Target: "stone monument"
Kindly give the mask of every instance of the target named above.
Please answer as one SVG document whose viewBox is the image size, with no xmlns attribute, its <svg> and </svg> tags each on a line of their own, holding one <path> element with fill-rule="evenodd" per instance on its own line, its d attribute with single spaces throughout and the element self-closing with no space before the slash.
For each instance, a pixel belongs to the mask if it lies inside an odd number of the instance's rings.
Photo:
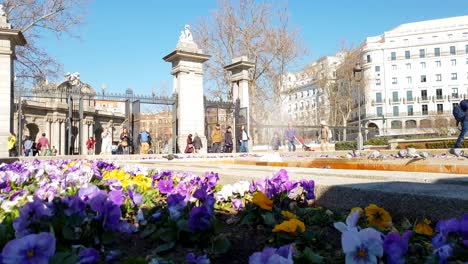
<svg viewBox="0 0 468 264">
<path fill-rule="evenodd" d="M 8 150 L 7 141 L 9 134 L 13 129 L 13 115 L 14 111 L 13 107 L 14 105 L 13 101 L 14 93 L 14 68 L 13 61 L 15 57 L 15 46 L 20 45 L 25 45 L 26 41 L 21 31 L 12 29 L 7 19 L 7 15 L 2 4 L 0 6 L 0 107 L 0 157 L 8 157 Z"/>
<path fill-rule="evenodd" d="M 247 56 L 243 56 L 234 58 L 230 64 L 224 67 L 230 74 L 231 78 L 230 79 L 232 87 L 232 98 L 234 103 L 239 99 L 241 109 L 242 108 L 247 108 L 247 117 L 246 119 L 247 123 L 246 130 L 250 132 L 250 113 L 249 100 L 250 102 L 249 93 L 249 83 L 250 77 L 249 70 L 255 66 L 255 64 L 249 61 Z M 235 138 L 237 138 L 238 127 L 236 126 L 239 124 L 235 124 L 236 127 L 235 132 Z M 249 136 L 252 138 L 253 135 Z M 237 145 L 237 139 L 236 142 Z"/>
<path fill-rule="evenodd" d="M 181 152 L 186 148 L 186 141 L 188 134 L 193 134 L 198 133 L 202 141 L 203 147 L 201 150 L 202 153 L 206 152 L 207 143 L 205 135 L 205 113 L 204 104 L 203 73 L 203 63 L 210 59 L 211 56 L 204 54 L 194 41 L 190 30 L 190 26 L 186 25 L 180 36 L 175 50 L 170 53 L 163 58 L 167 62 L 172 63 L 173 87 L 173 91 L 178 95 L 177 112 L 177 149 Z"/>
</svg>

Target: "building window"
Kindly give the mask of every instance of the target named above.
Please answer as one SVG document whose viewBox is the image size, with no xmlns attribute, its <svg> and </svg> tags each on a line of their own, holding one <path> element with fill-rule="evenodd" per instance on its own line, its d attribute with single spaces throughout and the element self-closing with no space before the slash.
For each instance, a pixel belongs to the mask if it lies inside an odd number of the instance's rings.
<svg viewBox="0 0 468 264">
<path fill-rule="evenodd" d="M 407 91 L 406 96 L 407 94 L 407 101 L 413 101 L 413 98 L 412 91 Z"/>
<path fill-rule="evenodd" d="M 456 66 L 456 59 L 451 59 L 451 64 L 452 66 Z"/>
<path fill-rule="evenodd" d="M 371 56 L 369 55 L 367 55 L 366 58 L 367 63 L 371 63 Z"/>
<path fill-rule="evenodd" d="M 412 83 L 412 77 L 411 76 L 407 76 L 406 79 L 407 79 L 407 83 L 410 84 Z"/>
<path fill-rule="evenodd" d="M 436 99 L 443 99 L 442 89 L 436 89 Z"/>
<path fill-rule="evenodd" d="M 437 114 L 443 114 L 443 104 L 437 104 Z"/>
<path fill-rule="evenodd" d="M 407 69 L 411 69 L 411 64 L 409 63 L 407 63 L 406 66 Z"/>
<path fill-rule="evenodd" d="M 378 117 L 382 116 L 383 116 L 383 114 L 382 107 L 378 107 L 376 108 L 377 116 L 380 116 Z"/>
<path fill-rule="evenodd" d="M 422 105 L 422 115 L 428 115 L 428 105 Z"/>
<path fill-rule="evenodd" d="M 421 67 L 422 68 L 424 68 L 422 69 L 426 68 L 426 62 L 422 62 L 420 63 Z"/>
<path fill-rule="evenodd" d="M 397 77 L 393 77 L 392 80 L 392 84 L 397 84 Z"/>
<path fill-rule="evenodd" d="M 377 94 L 376 92 L 376 101 L 377 103 L 381 103 L 382 101 L 382 93 L 378 92 Z"/>
<path fill-rule="evenodd" d="M 398 98 L 399 100 L 398 96 L 398 92 L 397 91 L 393 91 L 395 92 L 392 92 L 392 101 L 394 102 L 398 102 Z"/>
<path fill-rule="evenodd" d="M 380 72 L 380 66 L 375 66 L 375 72 Z"/>
<path fill-rule="evenodd" d="M 409 116 L 413 116 L 414 112 L 413 114 L 413 105 L 408 105 L 407 108 L 407 115 Z"/>
<path fill-rule="evenodd" d="M 425 49 L 420 49 L 419 52 L 419 57 L 421 58 L 425 58 Z"/>
<path fill-rule="evenodd" d="M 397 70 L 397 65 L 392 65 L 392 70 Z"/>
<path fill-rule="evenodd" d="M 379 86 L 381 85 L 381 80 L 380 79 L 376 79 L 376 85 Z"/>
<path fill-rule="evenodd" d="M 440 55 L 440 48 L 434 48 L 434 56 L 439 57 Z"/>
<path fill-rule="evenodd" d="M 421 75 L 421 82 L 424 83 L 426 82 L 426 75 Z"/>
<path fill-rule="evenodd" d="M 452 88 L 452 97 L 454 98 L 458 98 L 458 88 Z"/>
<path fill-rule="evenodd" d="M 450 46 L 450 55 L 456 55 L 456 47 L 454 46 Z"/>
<path fill-rule="evenodd" d="M 421 99 L 424 100 L 428 100 L 427 95 L 427 90 L 421 90 Z"/>
<path fill-rule="evenodd" d="M 440 74 L 436 74 L 436 81 L 438 81 L 438 82 L 442 81 L 442 75 Z"/>
<path fill-rule="evenodd" d="M 451 80 L 457 80 L 457 73 L 451 73 Z"/>
<path fill-rule="evenodd" d="M 393 116 L 399 116 L 399 106 L 393 106 Z"/>
<path fill-rule="evenodd" d="M 465 45 L 465 53 L 468 54 L 468 45 Z"/>
<path fill-rule="evenodd" d="M 408 50 L 406 51 L 405 52 L 405 59 L 410 59 L 411 55 L 410 56 L 410 51 Z"/>
<path fill-rule="evenodd" d="M 435 61 L 436 65 L 436 67 L 441 67 L 441 61 Z"/>
<path fill-rule="evenodd" d="M 396 52 L 391 52 L 391 59 L 392 61 L 396 60 Z"/>
</svg>

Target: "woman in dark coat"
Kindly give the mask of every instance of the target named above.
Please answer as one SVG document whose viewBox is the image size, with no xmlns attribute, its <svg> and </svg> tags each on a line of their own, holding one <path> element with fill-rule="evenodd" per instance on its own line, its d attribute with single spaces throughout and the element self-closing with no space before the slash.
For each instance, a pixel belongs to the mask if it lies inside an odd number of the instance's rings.
<svg viewBox="0 0 468 264">
<path fill-rule="evenodd" d="M 201 139 L 198 135 L 199 134 L 195 133 L 195 136 L 193 140 L 193 144 L 195 153 L 199 153 L 200 149 L 203 147 Z"/>
<path fill-rule="evenodd" d="M 194 148 L 193 145 L 192 134 L 189 134 L 187 140 L 187 145 L 185 151 L 185 153 L 193 153 Z"/>
<path fill-rule="evenodd" d="M 233 139 L 231 131 L 231 126 L 228 126 L 225 133 L 224 140 L 224 152 L 227 153 L 231 153 L 233 149 Z"/>
</svg>

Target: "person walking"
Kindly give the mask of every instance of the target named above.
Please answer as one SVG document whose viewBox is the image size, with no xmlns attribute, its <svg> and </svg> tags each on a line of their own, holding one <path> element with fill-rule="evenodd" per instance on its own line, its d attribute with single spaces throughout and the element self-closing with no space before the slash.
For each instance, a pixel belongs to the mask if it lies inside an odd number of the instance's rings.
<svg viewBox="0 0 468 264">
<path fill-rule="evenodd" d="M 90 155 L 94 155 L 95 151 L 96 140 L 92 137 L 89 137 L 86 143 L 87 150 L 87 154 Z"/>
<path fill-rule="evenodd" d="M 56 146 L 52 146 L 52 150 L 51 148 L 50 152 L 52 156 L 57 156 L 58 150 L 54 147 Z"/>
<path fill-rule="evenodd" d="M 130 136 L 128 132 L 127 128 L 123 128 L 123 130 L 121 134 L 120 135 L 120 140 L 121 140 L 120 144 L 122 148 L 123 152 L 123 154 L 129 154 Z"/>
<path fill-rule="evenodd" d="M 196 132 L 193 140 L 194 152 L 196 153 L 200 153 L 200 149 L 203 147 L 201 139 L 198 135 Z"/>
<path fill-rule="evenodd" d="M 140 133 L 138 137 L 138 139 L 140 146 L 140 154 L 148 154 L 149 148 L 151 144 L 151 137 L 149 132 L 143 128 Z"/>
<path fill-rule="evenodd" d="M 271 144 L 272 150 L 277 151 L 278 151 L 280 146 L 281 146 L 281 141 L 277 132 L 275 132 L 273 137 L 271 141 Z"/>
<path fill-rule="evenodd" d="M 221 129 L 219 124 L 216 124 L 216 126 L 214 130 L 213 130 L 211 134 L 212 148 L 212 153 L 220 153 L 221 151 L 221 144 L 223 139 Z"/>
<path fill-rule="evenodd" d="M 34 142 L 32 141 L 30 136 L 27 136 L 25 141 L 23 145 L 24 149 L 24 155 L 28 157 L 34 155 L 33 150 L 33 146 Z"/>
<path fill-rule="evenodd" d="M 42 137 L 38 140 L 37 147 L 40 156 L 46 156 L 47 154 L 47 152 L 50 147 L 48 138 L 46 137 L 46 133 L 42 133 Z"/>
<path fill-rule="evenodd" d="M 331 138 L 331 134 L 330 130 L 326 124 L 326 122 L 325 121 L 321 121 L 320 125 L 321 125 L 320 133 L 320 137 L 321 151 L 327 151 L 328 149 L 329 139 Z"/>
<path fill-rule="evenodd" d="M 240 147 L 240 152 L 248 152 L 248 140 L 250 140 L 250 139 L 244 125 L 242 125 L 239 137 Z"/>
<path fill-rule="evenodd" d="M 459 105 L 459 106 L 464 113 L 464 118 L 460 121 L 457 120 L 457 127 L 459 122 L 460 124 L 461 122 L 461 130 L 455 145 L 454 147 L 455 149 L 460 148 L 461 148 L 464 138 L 468 132 L 468 100 L 462 100 Z"/>
<path fill-rule="evenodd" d="M 111 155 L 112 153 L 112 133 L 109 127 L 108 128 L 107 126 L 101 134 L 101 140 L 102 138 L 101 145 L 101 155 Z"/>
<path fill-rule="evenodd" d="M 288 123 L 288 127 L 286 131 L 285 132 L 285 139 L 288 145 L 288 151 L 290 152 L 292 151 L 293 153 L 296 149 L 295 143 L 296 135 L 296 130 L 293 128 L 291 123 Z"/>
<path fill-rule="evenodd" d="M 187 143 L 187 145 L 185 149 L 184 153 L 193 153 L 194 149 L 192 137 L 192 134 L 189 134 L 186 141 Z"/>
<path fill-rule="evenodd" d="M 227 153 L 232 153 L 233 147 L 233 139 L 231 130 L 231 126 L 228 126 L 225 133 L 224 140 L 224 152 Z"/>
<path fill-rule="evenodd" d="M 8 138 L 8 145 L 9 157 L 13 157 L 17 156 L 16 145 L 17 138 L 16 138 L 15 134 L 11 133 L 10 134 Z"/>
</svg>

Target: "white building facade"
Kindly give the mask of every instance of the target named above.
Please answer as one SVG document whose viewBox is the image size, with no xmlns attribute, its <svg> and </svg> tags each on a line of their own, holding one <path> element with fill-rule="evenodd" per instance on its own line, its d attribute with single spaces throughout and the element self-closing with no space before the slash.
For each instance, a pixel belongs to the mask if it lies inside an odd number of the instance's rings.
<svg viewBox="0 0 468 264">
<path fill-rule="evenodd" d="M 462 98 L 468 98 L 468 16 L 456 17 L 404 24 L 379 36 L 367 38 L 365 42 L 360 46 L 362 57 L 363 78 L 365 78 L 365 94 L 361 113 L 362 125 L 380 136 L 392 136 L 428 133 L 437 133 L 441 130 L 455 131 L 452 113 L 453 105 L 459 103 Z M 349 125 L 356 125 L 357 114 L 353 113 L 353 121 Z"/>
<path fill-rule="evenodd" d="M 298 72 L 286 74 L 284 83 L 286 84 L 282 87 L 283 100 L 282 107 L 282 115 L 287 120 L 297 125 L 318 126 L 322 120 L 328 121 L 329 117 L 329 108 L 328 97 L 323 86 L 327 85 L 335 80 L 336 76 L 336 67 L 342 62 L 342 54 L 324 57 L 310 64 L 303 70 Z"/>
</svg>

